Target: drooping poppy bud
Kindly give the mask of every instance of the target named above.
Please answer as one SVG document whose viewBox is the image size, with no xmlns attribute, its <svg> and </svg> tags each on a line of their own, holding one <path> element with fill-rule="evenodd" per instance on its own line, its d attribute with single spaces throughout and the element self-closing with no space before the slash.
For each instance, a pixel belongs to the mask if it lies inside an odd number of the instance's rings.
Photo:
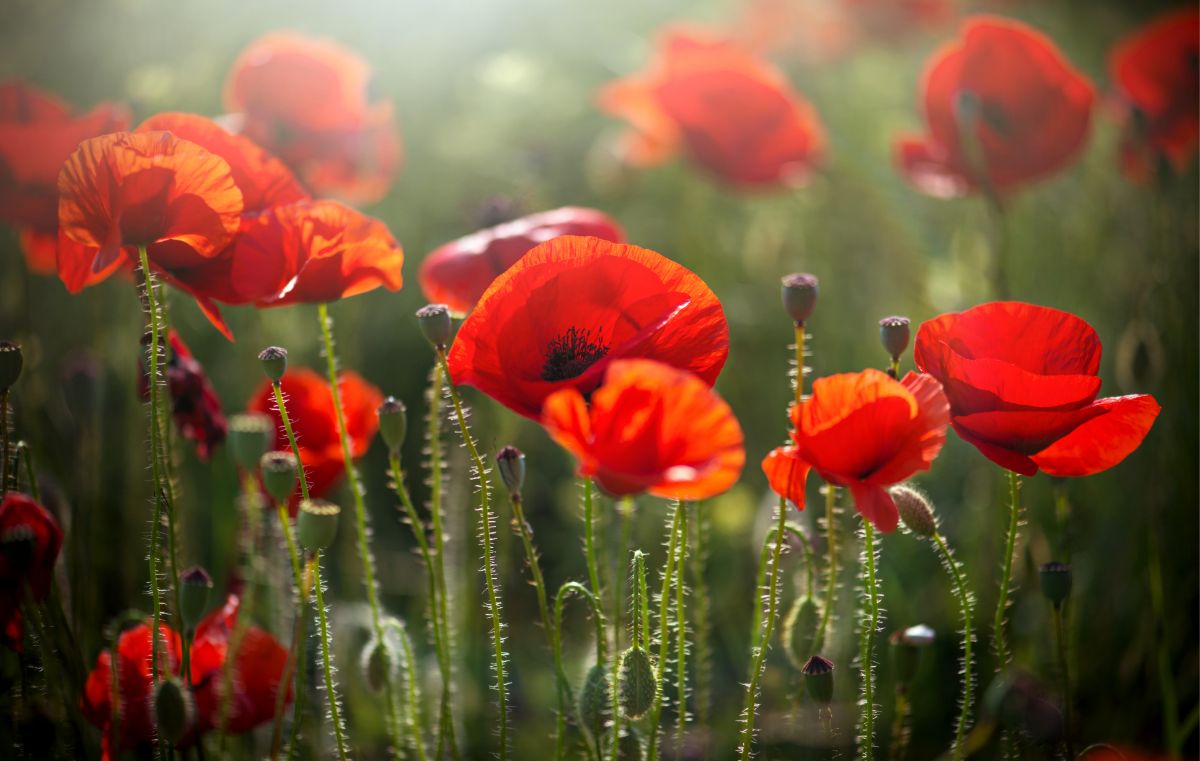
<svg viewBox="0 0 1200 761">
<path fill-rule="evenodd" d="M 913 488 L 904 485 L 893 487 L 890 492 L 902 522 L 913 533 L 921 537 L 930 538 L 937 532 L 937 521 L 930 502 L 925 495 Z"/>
<path fill-rule="evenodd" d="M 618 740 L 617 755 L 617 761 L 643 761 L 643 755 L 642 744 L 635 728 L 631 726 L 624 726 Z"/>
<path fill-rule="evenodd" d="M 924 625 L 918 625 L 894 632 L 889 638 L 893 666 L 896 673 L 897 680 L 901 683 L 909 683 L 915 675 L 918 667 L 921 651 L 933 643 L 936 635 L 933 629 Z"/>
<path fill-rule="evenodd" d="M 821 615 L 821 608 L 817 601 L 808 596 L 796 597 L 786 616 L 783 629 L 783 640 L 786 654 L 790 662 L 798 668 L 803 668 L 806 661 L 812 654 L 816 640 L 817 629 Z"/>
<path fill-rule="evenodd" d="M 292 452 L 278 451 L 264 453 L 260 460 L 260 471 L 263 484 L 268 493 L 279 504 L 287 501 L 296 487 L 298 471 L 297 460 Z"/>
<path fill-rule="evenodd" d="M 448 307 L 443 304 L 430 304 L 416 311 L 416 315 L 421 331 L 428 341 L 436 348 L 445 347 L 449 342 L 453 334 L 452 320 Z"/>
<path fill-rule="evenodd" d="M 608 671 L 604 664 L 599 663 L 592 666 L 585 678 L 579 697 L 579 714 L 581 723 L 589 730 L 593 737 L 601 737 L 609 715 L 609 702 L 610 681 Z"/>
<path fill-rule="evenodd" d="M 890 316 L 879 321 L 881 343 L 893 361 L 898 361 L 900 357 L 908 347 L 911 333 L 910 326 L 910 321 L 907 317 L 899 316 Z"/>
<path fill-rule="evenodd" d="M 274 383 L 278 383 L 286 371 L 288 362 L 288 353 L 286 349 L 276 346 L 269 346 L 261 351 L 258 356 L 267 377 Z"/>
<path fill-rule="evenodd" d="M 306 500 L 301 503 L 297 525 L 298 538 L 304 549 L 315 551 L 328 547 L 333 541 L 336 535 L 340 510 L 339 505 L 323 500 Z"/>
<path fill-rule="evenodd" d="M 232 415 L 229 422 L 229 447 L 236 463 L 245 470 L 252 471 L 258 467 L 260 459 L 267 450 L 274 436 L 272 420 L 265 415 L 254 413 Z"/>
<path fill-rule="evenodd" d="M 23 365 L 23 357 L 20 345 L 10 341 L 0 341 L 0 393 L 6 392 L 14 386 L 20 375 Z"/>
<path fill-rule="evenodd" d="M 399 450 L 405 438 L 407 427 L 406 408 L 403 402 L 389 395 L 377 410 L 380 434 L 389 450 L 394 453 Z"/>
<path fill-rule="evenodd" d="M 180 683 L 175 678 L 166 678 L 159 685 L 154 695 L 154 719 L 160 737 L 175 746 L 184 736 L 188 729 L 193 712 L 190 698 Z"/>
<path fill-rule="evenodd" d="M 819 655 L 813 655 L 804 665 L 801 671 L 805 678 L 805 685 L 811 697 L 821 705 L 827 705 L 831 702 L 833 694 L 833 677 L 834 665 L 832 661 Z"/>
<path fill-rule="evenodd" d="M 497 468 L 506 487 L 514 497 L 519 497 L 522 489 L 526 473 L 525 456 L 521 451 L 514 446 L 509 445 L 502 448 L 496 455 Z"/>
<path fill-rule="evenodd" d="M 652 705 L 657 688 L 654 667 L 647 652 L 638 646 L 627 650 L 622 654 L 619 667 L 618 691 L 619 703 L 626 718 L 636 719 L 642 716 Z"/>
<path fill-rule="evenodd" d="M 213 581 L 209 573 L 203 568 L 199 566 L 193 566 L 183 572 L 180 576 L 180 613 L 185 628 L 189 631 L 193 631 L 205 614 L 213 585 Z"/>
<path fill-rule="evenodd" d="M 819 281 L 816 276 L 805 273 L 793 273 L 782 278 L 781 296 L 784 309 L 795 323 L 802 324 L 807 321 L 814 311 L 819 293 Z"/>
<path fill-rule="evenodd" d="M 393 660 L 386 642 L 373 638 L 364 648 L 361 666 L 366 684 L 376 694 L 382 693 L 385 687 L 391 679 L 393 668 Z"/>
<path fill-rule="evenodd" d="M 1051 561 L 1042 565 L 1039 570 L 1040 585 L 1043 596 L 1057 608 L 1069 597 L 1072 586 L 1072 570 L 1070 565 L 1055 561 Z"/>
</svg>

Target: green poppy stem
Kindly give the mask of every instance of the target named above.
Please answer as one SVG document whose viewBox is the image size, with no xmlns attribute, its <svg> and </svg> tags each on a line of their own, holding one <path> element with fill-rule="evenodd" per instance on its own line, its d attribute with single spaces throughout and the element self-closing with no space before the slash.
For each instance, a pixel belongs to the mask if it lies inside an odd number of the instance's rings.
<svg viewBox="0 0 1200 761">
<path fill-rule="evenodd" d="M 814 643 L 814 649 L 819 652 L 824 648 L 837 598 L 838 576 L 838 539 L 836 493 L 836 488 L 831 482 L 825 485 L 825 518 L 827 541 L 827 565 L 825 597 L 822 614 Z"/>
<path fill-rule="evenodd" d="M 330 635 L 324 598 L 320 564 L 320 553 L 316 552 L 312 555 L 315 561 L 312 565 L 317 606 L 319 630 L 321 642 L 323 671 L 331 722 L 333 727 L 339 757 L 340 761 L 347 761 L 348 753 L 344 727 L 342 723 L 332 661 L 332 639 Z"/>
<path fill-rule="evenodd" d="M 875 703 L 876 681 L 874 656 L 876 636 L 879 628 L 880 608 L 880 594 L 877 576 L 877 553 L 874 528 L 870 521 L 863 519 L 863 546 L 862 553 L 864 577 L 864 601 L 866 605 L 863 615 L 860 637 L 860 666 L 862 670 L 862 698 L 859 703 L 859 756 L 862 761 L 873 761 L 875 746 L 875 723 L 877 708 Z"/>
<path fill-rule="evenodd" d="M 965 749 L 964 743 L 974 701 L 974 660 L 973 656 L 975 599 L 966 581 L 962 566 L 955 557 L 943 536 L 935 531 L 932 537 L 941 557 L 943 565 L 951 577 L 962 620 L 962 692 L 959 704 L 959 713 L 956 723 L 954 741 L 952 747 L 953 761 L 963 761 Z"/>
<path fill-rule="evenodd" d="M 659 745 L 660 724 L 665 688 L 665 669 L 670 645 L 669 610 L 676 569 L 676 561 L 680 527 L 683 521 L 683 504 L 677 500 L 674 504 L 669 532 L 668 546 L 659 600 L 659 648 L 656 679 L 657 687 L 650 711 L 648 724 L 649 736 L 646 758 L 650 761 L 658 761 L 660 756 Z"/>
<path fill-rule="evenodd" d="M 1009 665 L 1011 658 L 1005 630 L 1007 610 L 1011 603 L 1011 578 L 1019 530 L 1021 506 L 1020 501 L 1020 481 L 1016 472 L 1008 471 L 1010 491 L 1009 522 L 1007 528 L 998 599 L 993 622 L 993 644 L 997 659 L 997 674 Z"/>
</svg>

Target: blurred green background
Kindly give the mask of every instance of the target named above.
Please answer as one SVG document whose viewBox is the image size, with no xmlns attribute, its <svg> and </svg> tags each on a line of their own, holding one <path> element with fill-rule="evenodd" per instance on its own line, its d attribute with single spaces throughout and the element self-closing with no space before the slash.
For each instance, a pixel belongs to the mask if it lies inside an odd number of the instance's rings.
<svg viewBox="0 0 1200 761">
<path fill-rule="evenodd" d="M 608 148 L 622 126 L 596 111 L 597 86 L 643 67 L 655 29 L 672 20 L 723 21 L 737 14 L 733 3 L 526 0 L 338 3 L 212 0 L 7 0 L 0 8 L 0 78 L 26 78 L 81 106 L 113 98 L 131 103 L 136 121 L 164 109 L 219 115 L 224 76 L 240 49 L 263 32 L 283 28 L 332 37 L 363 55 L 375 67 L 378 90 L 395 101 L 407 157 L 389 198 L 365 210 L 385 220 L 406 249 L 405 289 L 362 296 L 333 305 L 341 362 L 408 404 L 412 421 L 404 456 L 414 497 L 426 495 L 418 421 L 432 356 L 411 315 L 423 302 L 415 272 L 426 251 L 479 227 L 483 210 L 499 201 L 525 213 L 566 205 L 595 206 L 619 219 L 633 242 L 659 251 L 698 272 L 723 300 L 731 328 L 731 359 L 718 385 L 746 429 L 748 469 L 737 488 L 699 508 L 711 522 L 711 721 L 697 732 L 711 759 L 730 756 L 746 675 L 755 565 L 772 504 L 757 463 L 785 435 L 790 324 L 778 305 L 778 277 L 805 270 L 821 277 L 821 302 L 809 327 L 815 375 L 885 365 L 875 322 L 890 313 L 922 320 L 986 300 L 987 214 L 980 200 L 938 201 L 906 186 L 889 159 L 892 139 L 921 125 L 915 94 L 924 59 L 953 29 L 873 47 L 816 67 L 783 62 L 795 87 L 813 102 L 829 134 L 828 164 L 809 186 L 792 192 L 738 196 L 681 162 L 639 173 L 613 164 Z M 1018 661 L 1052 687 L 1055 678 L 1049 609 L 1037 591 L 1036 567 L 1072 545 L 1076 587 L 1072 613 L 1078 732 L 1081 739 L 1161 749 L 1163 716 L 1155 648 L 1162 640 L 1183 714 L 1197 701 L 1197 387 L 1197 179 L 1195 167 L 1160 188 L 1135 187 L 1115 169 L 1116 127 L 1101 97 L 1087 151 L 1069 170 L 1014 197 L 1009 222 L 1013 296 L 1077 313 L 1096 327 L 1105 345 L 1103 394 L 1154 393 L 1164 410 L 1141 449 L 1110 472 L 1068 484 L 1073 516 L 1066 538 L 1055 527 L 1052 482 L 1043 475 L 1026 482 L 1027 519 L 1011 620 Z M 149 512 L 142 409 L 135 393 L 141 318 L 132 286 L 118 277 L 72 298 L 57 280 L 27 274 L 12 231 L 0 230 L 0 336 L 24 344 L 27 369 L 13 397 L 17 434 L 29 441 L 67 531 L 66 584 L 86 663 L 93 664 L 106 622 L 127 607 L 147 609 L 145 539 Z M 925 622 L 940 634 L 913 687 L 914 729 L 910 758 L 933 758 L 949 745 L 957 686 L 957 614 L 944 573 L 927 545 L 899 532 L 882 540 L 885 632 Z M 953 434 L 932 472 L 921 476 L 979 597 L 980 680 L 985 685 L 993 667 L 986 654 L 1006 517 L 1003 474 Z M 538 429 L 468 390 L 476 433 L 490 452 L 513 442 L 529 455 L 528 508 L 551 587 L 584 576 L 578 498 L 569 459 Z M 322 368 L 315 308 L 226 309 L 238 343 L 226 343 L 186 298 L 172 294 L 171 319 L 209 373 L 228 413 L 240 410 L 262 377 L 255 356 L 268 343 L 288 347 L 293 364 Z M 493 729 L 486 688 L 490 675 L 478 599 L 480 583 L 465 462 L 451 439 L 450 517 L 462 713 L 469 758 L 483 758 Z M 545 758 L 553 720 L 553 672 L 516 540 L 500 521 L 517 759 Z M 1040 27 L 1106 93 L 1106 51 L 1123 34 L 1167 5 L 1112 1 L 964 4 L 1010 15 Z M 223 449 L 206 465 L 187 453 L 181 466 L 184 565 L 204 563 L 221 584 L 236 557 L 237 477 Z M 408 619 L 424 658 L 432 654 L 422 630 L 423 572 L 384 476 L 385 454 L 377 444 L 363 461 L 385 605 Z M 348 525 L 330 556 L 339 660 L 355 744 L 363 757 L 384 758 L 381 718 L 357 671 L 363 595 Z M 811 705 L 794 701 L 798 676 L 777 647 L 771 654 L 760 721 L 767 758 L 825 758 Z M 843 742 L 853 737 L 852 594 L 838 621 L 838 721 Z M 635 505 L 635 541 L 660 569 L 665 505 L 647 497 Z M 570 675 L 577 686 L 586 667 L 588 623 L 579 609 L 568 613 Z M 1163 621 L 1151 614 L 1147 582 L 1153 545 L 1161 555 L 1167 606 Z M 616 547 L 617 514 L 602 501 L 602 542 Z M 890 721 L 890 671 L 883 657 L 883 722 Z"/>
</svg>

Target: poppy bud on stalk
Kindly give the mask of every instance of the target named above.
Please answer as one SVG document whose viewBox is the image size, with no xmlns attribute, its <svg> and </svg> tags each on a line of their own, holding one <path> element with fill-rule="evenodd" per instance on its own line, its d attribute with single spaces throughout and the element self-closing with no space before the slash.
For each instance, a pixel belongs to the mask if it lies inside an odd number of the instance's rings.
<svg viewBox="0 0 1200 761">
<path fill-rule="evenodd" d="M 0 341 L 0 393 L 6 392 L 14 386 L 20 375 L 23 365 L 23 357 L 20 345 L 10 341 Z"/>
<path fill-rule="evenodd" d="M 936 635 L 933 629 L 924 625 L 919 625 L 896 631 L 889 637 L 893 665 L 899 682 L 904 683 L 910 682 L 915 675 L 919 662 L 921 651 L 933 644 Z"/>
<path fill-rule="evenodd" d="M 834 665 L 832 661 L 819 655 L 814 655 L 806 662 L 801 671 L 805 678 L 806 688 L 813 699 L 823 705 L 827 705 L 831 702 L 833 694 L 833 677 Z"/>
<path fill-rule="evenodd" d="M 380 434 L 390 452 L 395 452 L 399 450 L 405 438 L 407 429 L 406 408 L 403 402 L 389 395 L 377 410 Z"/>
<path fill-rule="evenodd" d="M 522 489 L 526 473 L 525 456 L 520 450 L 510 445 L 502 448 L 496 455 L 497 468 L 506 487 L 514 497 L 519 497 Z"/>
<path fill-rule="evenodd" d="M 179 682 L 173 678 L 166 678 L 160 683 L 154 696 L 154 718 L 160 737 L 175 746 L 185 735 L 191 720 L 192 709 L 190 699 Z"/>
<path fill-rule="evenodd" d="M 267 377 L 274 383 L 279 383 L 287 369 L 288 359 L 288 353 L 286 349 L 276 346 L 269 346 L 260 352 L 258 356 Z"/>
<path fill-rule="evenodd" d="M 297 523 L 297 532 L 300 543 L 306 550 L 315 551 L 328 547 L 333 541 L 336 535 L 340 510 L 339 505 L 323 500 L 306 500 L 301 503 Z"/>
<path fill-rule="evenodd" d="M 444 304 L 431 304 L 417 310 L 416 314 L 421 331 L 428 341 L 436 348 L 444 348 L 449 342 L 453 333 L 453 328 L 449 308 Z"/>
<path fill-rule="evenodd" d="M 267 451 L 274 433 L 273 423 L 267 416 L 255 413 L 233 415 L 229 421 L 229 429 L 228 444 L 235 461 L 241 467 L 247 471 L 252 471 L 259 466 L 260 458 Z"/>
<path fill-rule="evenodd" d="M 795 273 L 782 277 L 781 295 L 784 308 L 794 322 L 798 324 L 804 324 L 814 311 L 819 291 L 819 279 L 813 275 L 805 273 Z"/>
<path fill-rule="evenodd" d="M 266 490 L 276 502 L 283 502 L 289 499 L 296 486 L 298 470 L 297 461 L 293 453 L 281 451 L 266 452 L 260 459 L 260 471 L 263 484 Z"/>
<path fill-rule="evenodd" d="M 885 350 L 895 363 L 900 357 L 908 347 L 910 339 L 910 321 L 907 317 L 899 316 L 890 316 L 879 321 L 881 342 Z"/>
<path fill-rule="evenodd" d="M 186 631 L 190 632 L 194 630 L 206 612 L 213 583 L 211 576 L 205 569 L 199 566 L 193 566 L 183 572 L 180 576 L 180 614 Z"/>
<path fill-rule="evenodd" d="M 903 524 L 913 533 L 921 537 L 930 538 L 937 532 L 937 521 L 930 502 L 926 496 L 917 490 L 907 486 L 897 486 L 889 490 Z"/>
<path fill-rule="evenodd" d="M 362 667 L 366 683 L 371 690 L 377 694 L 381 693 L 391 678 L 392 666 L 392 657 L 385 642 L 378 640 L 372 639 L 364 649 L 363 654 Z"/>
<path fill-rule="evenodd" d="M 647 652 L 639 647 L 633 647 L 623 653 L 620 660 L 618 684 L 619 690 L 618 696 L 621 708 L 625 716 L 631 719 L 638 719 L 651 707 L 657 688 L 653 665 Z"/>
<path fill-rule="evenodd" d="M 803 668 L 807 658 L 811 655 L 815 645 L 817 629 L 821 615 L 821 608 L 815 599 L 803 595 L 794 601 L 784 621 L 783 640 L 787 657 L 796 668 Z"/>
<path fill-rule="evenodd" d="M 1042 593 L 1057 609 L 1069 597 L 1072 586 L 1072 570 L 1070 565 L 1055 561 L 1042 564 L 1039 570 L 1040 584 Z"/>
<path fill-rule="evenodd" d="M 579 697 L 579 714 L 581 722 L 591 733 L 595 737 L 601 737 L 608 717 L 610 685 L 609 675 L 605 666 L 599 663 L 592 666 L 585 678 Z"/>
<path fill-rule="evenodd" d="M 631 726 L 622 727 L 622 732 L 618 740 L 617 755 L 617 761 L 643 761 L 643 755 L 642 745 L 635 728 Z"/>
</svg>

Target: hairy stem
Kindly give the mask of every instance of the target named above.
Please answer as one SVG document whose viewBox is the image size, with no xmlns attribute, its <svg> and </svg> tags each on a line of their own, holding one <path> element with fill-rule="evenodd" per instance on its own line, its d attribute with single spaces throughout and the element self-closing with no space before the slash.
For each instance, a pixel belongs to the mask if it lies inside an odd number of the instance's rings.
<svg viewBox="0 0 1200 761">
<path fill-rule="evenodd" d="M 297 669 L 297 662 L 299 654 L 299 644 L 303 637 L 307 596 L 300 556 L 285 503 L 279 503 L 276 507 L 278 518 L 285 540 L 293 576 L 295 590 L 297 611 L 294 623 L 292 638 L 285 666 L 276 697 L 272 732 L 271 759 L 277 758 L 281 745 L 284 710 L 286 702 L 287 686 L 295 673 L 294 699 L 296 707 L 293 717 L 293 723 L 298 725 L 301 720 L 300 702 L 303 690 L 302 681 L 302 669 Z"/>
<path fill-rule="evenodd" d="M 803 399 L 804 392 L 805 358 L 806 330 L 803 322 L 796 322 L 794 326 L 795 364 L 794 393 L 795 404 L 800 404 Z"/>
<path fill-rule="evenodd" d="M 563 761 L 566 757 L 566 718 L 571 713 L 572 721 L 578 724 L 578 719 L 574 715 L 570 700 L 571 690 L 563 665 L 561 645 L 562 639 L 561 635 L 564 604 L 568 594 L 577 594 L 585 599 L 591 611 L 595 629 L 596 647 L 596 663 L 605 662 L 605 618 L 598 600 L 588 588 L 577 582 L 565 582 L 556 593 L 553 628 L 555 633 L 553 638 L 558 702 L 556 721 L 555 757 L 557 761 Z"/>
<path fill-rule="evenodd" d="M 669 610 L 672 587 L 676 570 L 675 564 L 683 509 L 682 503 L 676 500 L 672 513 L 665 564 L 659 601 L 659 648 L 656 679 L 657 687 L 649 715 L 648 729 L 649 735 L 646 757 L 649 761 L 659 761 L 659 731 L 665 688 L 664 680 L 670 640 L 669 619 Z"/>
<path fill-rule="evenodd" d="M 880 595 L 877 577 L 877 554 L 874 527 L 869 520 L 863 520 L 863 568 L 864 600 L 866 607 L 864 611 L 860 636 L 860 664 L 862 671 L 862 698 L 860 702 L 859 733 L 859 756 L 862 761 L 870 761 L 874 758 L 876 706 L 875 702 L 876 682 L 874 656 L 876 635 L 879 629 L 880 607 Z"/>
<path fill-rule="evenodd" d="M 677 547 L 678 555 L 676 560 L 675 585 L 676 657 L 677 710 L 675 750 L 677 759 L 681 753 L 688 716 L 687 711 L 687 670 L 686 666 L 687 646 L 686 588 L 685 574 L 689 535 L 686 503 L 681 503 L 680 514 L 680 535 Z"/>
<path fill-rule="evenodd" d="M 708 510 L 696 509 L 696 546 L 692 556 L 692 583 L 695 602 L 693 609 L 693 630 L 696 654 L 695 696 L 696 720 L 700 726 L 708 726 L 712 700 L 711 610 L 706 571 L 708 560 L 711 529 L 711 519 Z"/>
<path fill-rule="evenodd" d="M 320 554 L 316 552 L 313 567 L 319 629 L 321 642 L 323 672 L 328 704 L 339 757 L 343 761 L 348 758 L 347 743 L 341 717 L 336 685 L 333 674 L 332 653 L 332 639 L 330 635 L 324 598 L 320 566 Z"/>
<path fill-rule="evenodd" d="M 964 757 L 964 743 L 967 727 L 973 707 L 974 697 L 974 673 L 973 652 L 975 600 L 966 581 L 961 564 L 956 559 L 944 538 L 939 532 L 935 532 L 932 537 L 937 547 L 944 566 L 952 580 L 962 622 L 962 646 L 963 650 L 962 663 L 962 692 L 959 704 L 959 714 L 956 722 L 954 743 L 952 747 L 953 761 L 961 761 Z"/>
<path fill-rule="evenodd" d="M 1011 579 L 1018 533 L 1021 508 L 1020 501 L 1020 483 L 1018 475 L 1009 470 L 1010 502 L 1009 522 L 1006 535 L 998 599 L 994 617 L 993 630 L 993 644 L 997 659 L 997 673 L 1006 668 L 1011 663 L 1011 655 L 1006 637 L 1005 626 L 1007 610 L 1011 603 Z"/>
<path fill-rule="evenodd" d="M 279 382 L 274 382 L 272 386 L 277 409 L 280 414 L 285 433 L 300 471 L 299 478 L 302 500 L 310 499 L 308 480 L 304 463 L 301 457 L 298 441 L 291 424 L 290 417 L 287 411 L 286 401 Z"/>
<path fill-rule="evenodd" d="M 827 541 L 827 565 L 825 597 L 822 613 L 814 643 L 814 649 L 819 652 L 823 649 L 830 626 L 837 597 L 838 577 L 838 542 L 836 498 L 836 488 L 831 482 L 825 485 L 825 517 Z"/>
</svg>

